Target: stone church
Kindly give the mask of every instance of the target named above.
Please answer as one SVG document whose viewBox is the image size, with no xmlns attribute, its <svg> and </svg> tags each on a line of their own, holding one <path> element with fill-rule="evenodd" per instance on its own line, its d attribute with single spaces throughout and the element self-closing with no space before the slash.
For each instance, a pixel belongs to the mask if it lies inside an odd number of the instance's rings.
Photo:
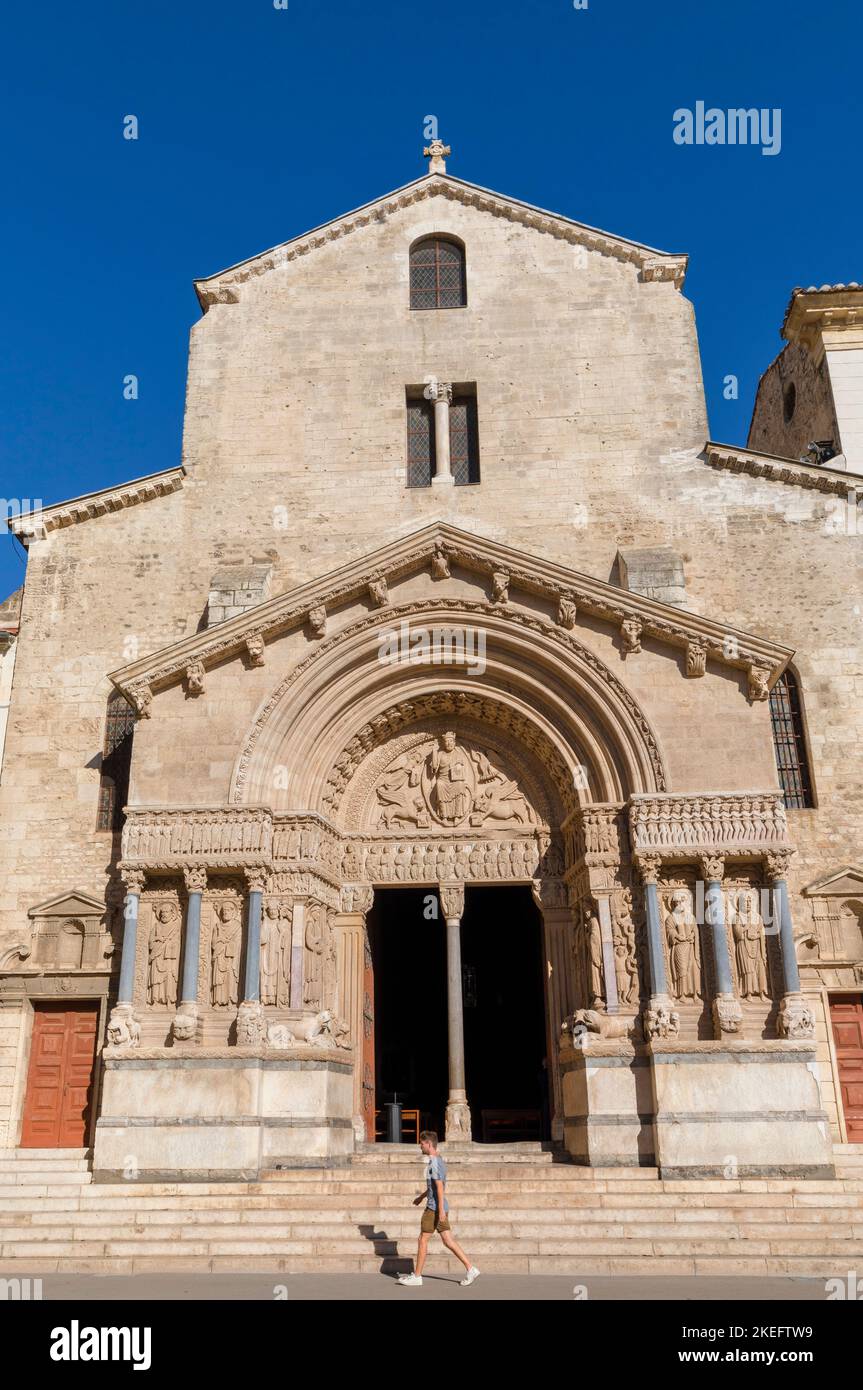
<svg viewBox="0 0 863 1390">
<path fill-rule="evenodd" d="M 122 1177 L 129 1153 L 151 1178 L 251 1178 L 281 1166 L 335 1166 L 374 1143 L 435 1127 L 451 1152 L 492 1144 L 536 1144 L 584 1166 L 656 1166 L 664 1179 L 722 1173 L 830 1177 L 835 1144 L 863 1143 L 863 608 L 857 483 L 863 480 L 863 286 L 794 289 L 781 331 L 787 345 L 760 381 L 747 448 L 709 441 L 694 314 L 683 285 L 688 261 L 469 183 L 447 171 L 448 147 L 433 141 L 423 176 L 361 208 L 195 284 L 203 315 L 192 329 L 181 464 L 11 519 L 29 555 L 24 592 L 0 609 L 0 747 L 0 1146 L 91 1149 L 94 1177 Z"/>
</svg>

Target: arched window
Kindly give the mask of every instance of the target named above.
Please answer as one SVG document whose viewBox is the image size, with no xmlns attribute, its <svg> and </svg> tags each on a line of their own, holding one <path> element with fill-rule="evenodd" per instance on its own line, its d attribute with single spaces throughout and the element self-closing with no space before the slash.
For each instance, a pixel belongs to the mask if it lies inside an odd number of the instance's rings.
<svg viewBox="0 0 863 1390">
<path fill-rule="evenodd" d="M 117 831 L 122 829 L 123 820 L 122 811 L 128 795 L 133 733 L 135 724 L 135 714 L 122 694 L 115 692 L 108 701 L 104 746 L 103 750 L 97 820 L 97 830 Z"/>
<path fill-rule="evenodd" d="M 428 237 L 416 243 L 410 250 L 410 309 L 462 308 L 466 303 L 466 284 L 464 251 L 458 243 L 442 237 Z"/>
<path fill-rule="evenodd" d="M 769 699 L 775 754 L 780 780 L 784 793 L 786 806 L 792 808 L 812 808 L 814 802 L 798 681 L 794 673 L 787 667 L 772 689 Z"/>
</svg>

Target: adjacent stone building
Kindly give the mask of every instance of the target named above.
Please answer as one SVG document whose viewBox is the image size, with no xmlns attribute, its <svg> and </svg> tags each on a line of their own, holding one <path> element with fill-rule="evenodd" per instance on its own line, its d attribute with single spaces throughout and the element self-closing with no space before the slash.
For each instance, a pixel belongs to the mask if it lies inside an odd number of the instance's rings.
<svg viewBox="0 0 863 1390">
<path fill-rule="evenodd" d="M 182 465 L 12 520 L 29 556 L 0 797 L 0 1141 L 8 1146 L 93 1145 L 96 1174 L 119 1176 L 131 1151 L 142 1174 L 250 1176 L 277 1164 L 332 1163 L 386 1132 L 387 1105 L 400 1101 L 403 1123 L 439 1127 L 451 1145 L 516 1138 L 552 1142 L 587 1164 L 658 1164 L 665 1176 L 720 1172 L 829 1174 L 833 1139 L 863 1140 L 863 822 L 860 538 L 854 484 L 863 462 L 855 441 L 863 397 L 853 373 L 859 287 L 796 295 L 787 321 L 794 357 L 761 383 L 749 449 L 709 442 L 694 315 L 683 290 L 686 261 L 454 178 L 436 142 L 424 177 L 310 233 L 196 283 L 204 316 L 192 328 Z M 799 461 L 810 436 L 835 441 L 842 465 Z M 786 368 L 797 380 L 797 433 L 782 434 Z"/>
</svg>

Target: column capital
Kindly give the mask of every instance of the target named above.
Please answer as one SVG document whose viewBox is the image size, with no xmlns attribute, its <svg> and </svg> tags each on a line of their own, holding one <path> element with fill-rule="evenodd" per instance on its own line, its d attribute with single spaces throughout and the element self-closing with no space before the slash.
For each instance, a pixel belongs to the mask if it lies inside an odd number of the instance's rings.
<svg viewBox="0 0 863 1390">
<path fill-rule="evenodd" d="M 145 872 L 142 868 L 120 865 L 120 875 L 125 887 L 127 894 L 133 894 L 140 895 L 143 889 L 145 880 Z"/>
<path fill-rule="evenodd" d="M 362 883 L 344 883 L 341 888 L 341 912 L 366 916 L 372 906 L 374 890 L 372 884 Z"/>
<path fill-rule="evenodd" d="M 460 920 L 464 911 L 464 886 L 462 882 L 437 885 L 444 916 L 447 922 Z"/>
<path fill-rule="evenodd" d="M 452 384 L 447 382 L 443 382 L 434 378 L 424 387 L 424 393 L 427 399 L 435 404 L 442 403 L 451 404 L 453 392 Z"/>
<path fill-rule="evenodd" d="M 205 866 L 190 866 L 183 869 L 183 876 L 186 889 L 188 893 L 192 893 L 197 892 L 201 893 L 205 891 L 207 886 L 207 870 Z"/>
<path fill-rule="evenodd" d="M 707 853 L 700 856 L 699 865 L 702 874 L 707 883 L 722 883 L 724 877 L 725 861 L 725 855 L 717 853 Z"/>
<path fill-rule="evenodd" d="M 263 893 L 265 890 L 269 875 L 267 870 L 264 866 L 248 867 L 244 871 L 244 875 L 247 891 Z"/>
<path fill-rule="evenodd" d="M 775 882 L 786 879 L 792 851 L 788 849 L 769 851 L 765 856 L 765 862 L 767 874 L 771 881 Z"/>
<path fill-rule="evenodd" d="M 662 863 L 662 856 L 655 854 L 635 854 L 634 862 L 644 884 L 656 884 Z"/>
</svg>

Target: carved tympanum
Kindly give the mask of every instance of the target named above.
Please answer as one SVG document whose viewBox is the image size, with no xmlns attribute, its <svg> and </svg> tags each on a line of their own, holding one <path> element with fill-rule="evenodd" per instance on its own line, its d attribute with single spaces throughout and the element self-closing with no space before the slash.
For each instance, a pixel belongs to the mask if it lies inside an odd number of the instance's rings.
<svg viewBox="0 0 863 1390">
<path fill-rule="evenodd" d="M 379 822 L 384 830 L 412 826 L 425 830 L 435 826 L 452 829 L 463 826 L 480 827 L 490 823 L 530 826 L 536 823 L 536 817 L 516 781 L 494 766 L 483 752 L 460 743 L 452 730 L 402 754 L 384 771 L 375 789 L 379 812 Z"/>
</svg>

